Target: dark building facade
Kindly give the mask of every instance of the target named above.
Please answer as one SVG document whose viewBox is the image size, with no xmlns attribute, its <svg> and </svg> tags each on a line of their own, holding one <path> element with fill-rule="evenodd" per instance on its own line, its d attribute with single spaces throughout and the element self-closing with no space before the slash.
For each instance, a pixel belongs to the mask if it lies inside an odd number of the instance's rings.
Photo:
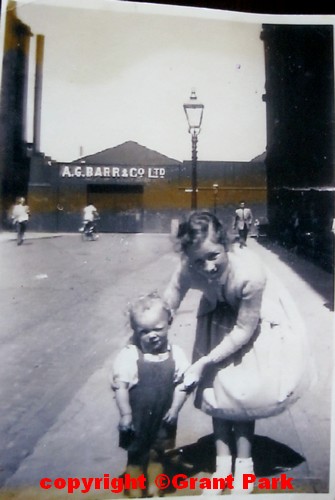
<svg viewBox="0 0 335 500">
<path fill-rule="evenodd" d="M 309 254 L 320 262 L 333 261 L 333 236 L 331 231 L 334 214 L 334 81 L 333 26 L 319 25 L 263 25 L 262 37 L 265 51 L 266 85 L 267 135 L 267 150 L 266 159 L 268 194 L 268 216 L 273 236 L 289 246 L 293 246 Z"/>
<path fill-rule="evenodd" d="M 178 219 L 190 210 L 191 202 L 191 162 L 182 162 L 172 159 L 132 141 L 123 144 L 69 163 L 54 162 L 40 154 L 34 154 L 31 159 L 31 171 L 29 185 L 29 203 L 32 213 L 30 227 L 37 230 L 76 231 L 81 223 L 82 208 L 89 203 L 94 203 L 100 214 L 99 230 L 106 232 L 170 232 L 172 220 Z M 264 161 L 262 159 L 252 162 L 198 162 L 198 208 L 215 210 L 229 225 L 238 201 L 244 198 L 257 216 L 264 216 L 266 212 L 266 179 Z"/>
</svg>

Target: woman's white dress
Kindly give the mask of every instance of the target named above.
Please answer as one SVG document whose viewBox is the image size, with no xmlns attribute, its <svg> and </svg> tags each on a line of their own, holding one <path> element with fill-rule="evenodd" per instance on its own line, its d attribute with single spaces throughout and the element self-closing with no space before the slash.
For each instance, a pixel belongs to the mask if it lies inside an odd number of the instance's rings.
<svg viewBox="0 0 335 500">
<path fill-rule="evenodd" d="M 196 335 L 193 352 L 193 362 L 205 355 L 209 355 L 213 362 L 205 371 L 198 387 L 195 399 L 195 406 L 213 416 L 235 420 L 249 420 L 278 414 L 299 398 L 315 378 L 315 370 L 307 341 L 305 325 L 288 291 L 274 275 L 262 265 L 257 256 L 248 248 L 234 248 L 228 252 L 229 265 L 228 270 L 219 280 L 211 281 L 193 273 L 186 259 L 182 259 L 165 292 L 165 298 L 174 310 L 178 307 L 188 289 L 195 288 L 204 292 L 198 308 Z"/>
</svg>

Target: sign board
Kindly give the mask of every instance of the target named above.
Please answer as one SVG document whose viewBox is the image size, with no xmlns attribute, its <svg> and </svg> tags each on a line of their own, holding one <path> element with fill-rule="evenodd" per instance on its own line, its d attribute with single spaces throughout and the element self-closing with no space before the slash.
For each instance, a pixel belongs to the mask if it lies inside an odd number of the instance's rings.
<svg viewBox="0 0 335 500">
<path fill-rule="evenodd" d="M 100 178 L 110 178 L 114 179 L 119 178 L 129 178 L 133 179 L 137 178 L 154 179 L 165 179 L 165 168 L 159 167 L 140 167 L 108 166 L 77 165 L 66 165 L 62 164 L 60 167 L 60 178 L 81 178 L 85 179 Z"/>
</svg>

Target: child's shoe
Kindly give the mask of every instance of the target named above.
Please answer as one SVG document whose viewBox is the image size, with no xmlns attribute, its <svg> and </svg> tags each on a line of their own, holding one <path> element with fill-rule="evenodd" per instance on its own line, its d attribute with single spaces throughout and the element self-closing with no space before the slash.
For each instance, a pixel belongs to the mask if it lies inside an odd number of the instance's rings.
<svg viewBox="0 0 335 500">
<path fill-rule="evenodd" d="M 128 465 L 126 468 L 126 473 L 129 474 L 129 475 L 131 479 L 136 478 L 137 478 L 143 474 L 144 472 L 142 467 L 138 465 Z M 132 498 L 142 498 L 143 494 L 143 493 L 142 489 L 138 488 L 131 488 L 127 490 L 126 489 L 125 493 L 127 497 Z"/>
<path fill-rule="evenodd" d="M 249 483 L 246 488 L 243 488 L 243 480 L 244 474 L 254 474 L 254 467 L 252 457 L 248 458 L 236 458 L 235 464 L 234 481 L 234 488 L 231 492 L 231 494 L 252 494 L 254 487 L 254 483 Z"/>
<path fill-rule="evenodd" d="M 212 474 L 211 479 L 212 480 L 215 478 L 225 478 L 232 473 L 232 456 L 218 456 L 216 459 L 216 471 Z M 202 490 L 202 496 L 213 495 L 220 495 L 224 489 L 212 488 L 207 488 Z"/>
<path fill-rule="evenodd" d="M 163 472 L 163 467 L 161 463 L 157 462 L 149 462 L 147 469 L 147 479 L 148 483 L 147 494 L 148 497 L 160 497 L 164 495 L 164 491 L 159 488 L 156 484 L 155 481 L 156 477 L 162 474 Z"/>
</svg>

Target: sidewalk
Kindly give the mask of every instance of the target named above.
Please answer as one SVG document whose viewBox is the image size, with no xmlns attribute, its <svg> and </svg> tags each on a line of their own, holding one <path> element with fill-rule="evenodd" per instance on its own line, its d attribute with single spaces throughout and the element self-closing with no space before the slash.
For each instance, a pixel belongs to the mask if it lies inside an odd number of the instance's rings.
<svg viewBox="0 0 335 500">
<path fill-rule="evenodd" d="M 307 323 L 309 338 L 319 371 L 319 379 L 317 385 L 290 409 L 281 415 L 258 421 L 256 425 L 259 460 L 266 454 L 268 460 L 277 460 L 277 466 L 287 467 L 287 476 L 293 478 L 296 493 L 319 493 L 328 493 L 330 439 L 332 370 L 332 352 L 333 312 L 328 308 L 333 286 L 332 277 L 309 261 L 302 262 L 306 279 L 292 269 L 301 266 L 301 259 L 274 245 L 269 250 L 251 238 L 249 244 L 288 287 Z M 32 454 L 25 459 L 18 470 L 7 482 L 8 493 L 0 490 L 0 499 L 38 500 L 43 499 L 83 498 L 82 493 L 67 495 L 60 490 L 41 491 L 38 485 L 42 477 L 101 477 L 105 474 L 115 477 L 123 472 L 127 454 L 118 447 L 116 430 L 118 419 L 118 412 L 108 384 L 108 375 L 114 353 L 106 362 L 86 383 L 78 392 L 55 423 L 37 444 Z M 190 398 L 181 412 L 176 446 L 185 447 L 212 433 L 211 419 L 194 408 Z M 181 347 L 190 355 L 194 333 L 195 321 L 193 312 L 199 299 L 198 291 L 190 291 L 184 300 L 172 327 L 170 339 L 176 338 Z M 123 495 L 97 491 L 84 495 L 87 500 L 117 498 Z M 62 235 L 53 233 L 30 233 L 26 238 L 55 237 Z M 279 444 L 282 445 L 282 463 L 278 463 Z M 13 234 L 9 233 L 5 239 L 1 233 L 0 241 L 12 240 Z M 178 495 L 187 495 L 190 491 L 181 490 Z M 26 483 L 35 487 L 23 488 Z M 317 289 L 322 282 L 322 293 Z M 291 470 L 288 459 L 292 459 Z M 290 456 L 284 454 L 290 449 Z M 200 494 L 200 490 L 190 493 Z M 199 477 L 209 474 L 200 473 Z"/>
<path fill-rule="evenodd" d="M 54 238 L 62 236 L 69 233 L 39 232 L 31 232 L 27 231 L 25 235 L 25 240 L 35 239 L 46 238 Z M 14 231 L 1 231 L 0 234 L 0 242 L 12 241 L 16 241 L 16 232 Z"/>
<path fill-rule="evenodd" d="M 316 386 L 290 409 L 277 417 L 261 421 L 257 431 L 288 445 L 304 457 L 305 461 L 300 466 L 293 468 L 292 473 L 303 492 L 323 493 L 328 491 L 328 481 L 331 437 L 330 426 L 334 421 L 334 417 L 331 413 L 333 385 L 334 379 L 332 355 L 334 351 L 333 338 L 334 327 L 333 276 L 312 263 L 274 244 L 268 246 L 272 251 L 252 241 L 252 243 L 265 264 L 271 268 L 288 288 L 293 297 L 305 321 L 312 352 L 314 356 L 318 373 L 318 380 Z M 298 275 L 294 270 L 300 270 Z"/>
</svg>

